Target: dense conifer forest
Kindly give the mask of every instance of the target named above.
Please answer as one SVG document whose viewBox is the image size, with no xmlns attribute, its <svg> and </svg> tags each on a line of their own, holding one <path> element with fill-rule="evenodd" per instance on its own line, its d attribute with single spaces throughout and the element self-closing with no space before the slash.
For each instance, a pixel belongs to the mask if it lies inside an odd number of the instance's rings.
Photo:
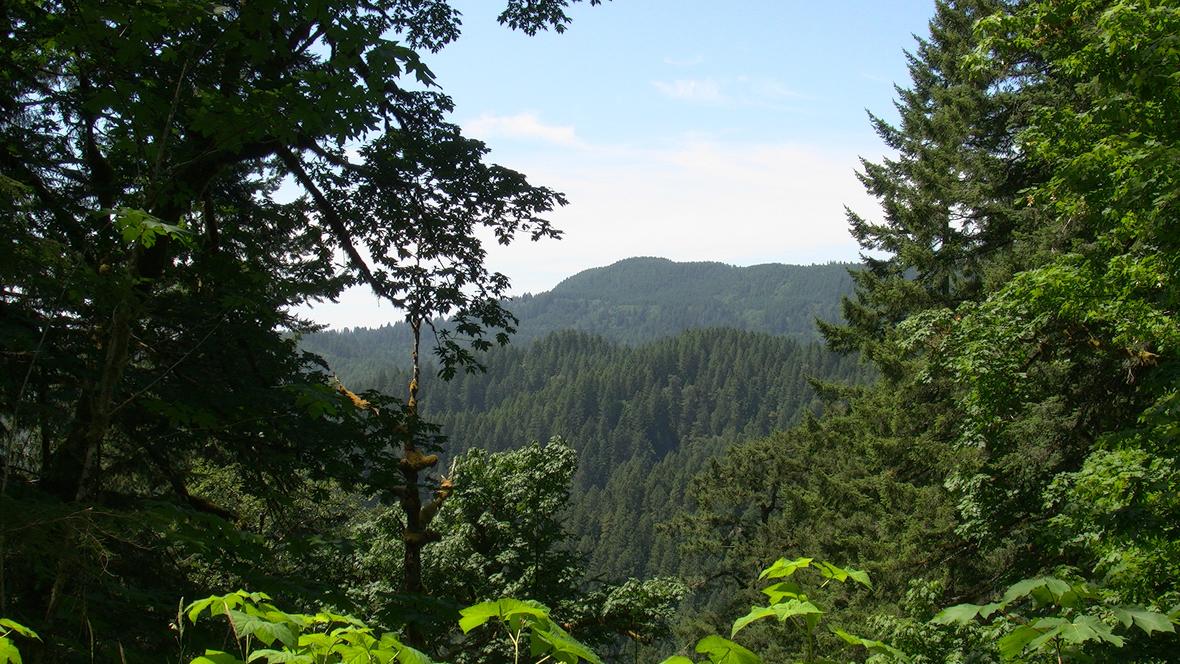
<svg viewBox="0 0 1180 664">
<path fill-rule="evenodd" d="M 508 278 L 487 268 L 484 242 L 557 236 L 546 216 L 566 198 L 499 164 L 448 119 L 452 106 L 425 62 L 460 35 L 461 17 L 447 0 L 54 2 L 19 0 L 0 5 L 0 366 L 0 662 L 663 662 L 1172 662 L 1180 649 L 1180 222 L 1180 5 L 1170 0 L 939 0 L 897 89 L 898 122 L 869 118 L 891 156 L 863 162 L 859 177 L 884 216 L 848 214 L 864 263 L 856 266 L 734 268 L 639 259 L 573 277 L 552 292 L 510 301 Z M 399 309 L 403 325 L 327 335 L 294 312 L 358 284 Z M 566 29 L 570 0 L 502 0 L 501 24 L 524 33 Z M 408 361 L 365 349 L 399 342 Z M 292 200 L 276 194 L 283 181 L 301 192 Z M 636 278 L 667 286 L 628 290 Z"/>
<path fill-rule="evenodd" d="M 551 334 L 523 348 L 496 349 L 485 358 L 485 372 L 460 375 L 449 381 L 423 379 L 422 416 L 438 424 L 447 437 L 446 451 L 452 455 L 474 447 L 495 452 L 516 448 L 524 441 L 545 441 L 558 437 L 577 450 L 578 471 L 573 478 L 567 528 L 593 571 L 616 579 L 677 569 L 677 547 L 662 536 L 658 545 L 656 527 L 679 510 L 685 492 L 705 462 L 731 443 L 760 437 L 798 423 L 806 414 L 820 411 L 820 401 L 809 381 L 818 378 L 863 383 L 872 372 L 853 358 L 829 353 L 817 343 L 801 343 L 785 337 L 727 329 L 704 328 L 631 347 L 573 330 Z M 409 372 L 371 362 L 367 369 L 341 375 L 349 383 L 395 393 L 408 383 Z M 333 342 L 344 348 L 351 335 L 334 335 Z"/>
</svg>

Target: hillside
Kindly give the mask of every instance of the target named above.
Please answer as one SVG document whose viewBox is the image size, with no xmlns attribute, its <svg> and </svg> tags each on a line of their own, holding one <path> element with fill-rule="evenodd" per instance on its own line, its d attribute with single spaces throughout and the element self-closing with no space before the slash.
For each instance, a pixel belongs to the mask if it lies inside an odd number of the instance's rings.
<svg viewBox="0 0 1180 664">
<path fill-rule="evenodd" d="M 643 257 L 623 260 L 606 267 L 585 270 L 559 283 L 552 291 L 516 300 L 513 310 L 520 319 L 519 340 L 532 340 L 557 330 L 574 329 L 633 344 L 675 334 L 688 329 L 708 327 L 726 327 L 794 337 L 801 340 L 816 340 L 815 319 L 834 320 L 838 318 L 840 297 L 851 293 L 853 283 L 847 271 L 854 265 L 840 264 L 802 266 L 771 264 L 740 267 L 714 262 L 675 262 L 660 258 Z"/>
<path fill-rule="evenodd" d="M 568 524 L 582 553 L 588 556 L 592 573 L 618 578 L 675 571 L 679 560 L 673 546 L 657 535 L 657 526 L 680 509 L 687 488 L 706 459 L 717 456 L 733 443 L 757 438 L 798 423 L 803 414 L 820 408 L 808 377 L 863 383 L 869 371 L 853 357 L 831 354 L 818 344 L 762 333 L 720 328 L 693 330 L 633 347 L 574 330 L 553 333 L 528 346 L 495 349 L 486 357 L 486 373 L 462 374 L 447 382 L 425 374 L 421 387 L 423 415 L 440 426 L 448 439 L 444 452 L 448 457 L 474 447 L 497 452 L 560 436 L 577 451 L 578 463 Z M 353 385 L 401 395 L 409 379 L 407 371 L 375 363 L 348 378 Z"/>
<path fill-rule="evenodd" d="M 520 347 L 556 331 L 575 330 L 631 345 L 667 337 L 693 328 L 724 327 L 787 336 L 803 341 L 817 340 L 814 320 L 839 320 L 839 298 L 852 293 L 852 280 L 848 272 L 854 264 L 835 264 L 801 266 L 774 264 L 738 267 L 715 262 L 680 263 L 661 258 L 639 257 L 584 271 L 569 277 L 547 292 L 516 298 L 507 306 L 520 321 L 511 343 Z M 373 329 L 361 328 L 310 334 L 302 339 L 302 347 L 323 356 L 340 375 L 353 375 L 376 364 L 406 367 L 411 338 L 408 327 L 400 322 Z"/>
<path fill-rule="evenodd" d="M 570 276 L 548 292 L 523 297 L 509 304 L 521 323 L 510 347 L 494 349 L 482 358 L 486 373 L 460 374 L 447 383 L 424 370 L 421 386 L 423 415 L 442 426 L 448 457 L 474 447 L 497 452 L 560 436 L 577 451 L 578 466 L 568 524 L 593 573 L 616 578 L 675 571 L 679 563 L 675 548 L 656 533 L 660 522 L 680 508 L 688 485 L 705 460 L 721 454 L 729 445 L 793 425 L 819 407 L 808 378 L 862 382 L 870 372 L 852 356 L 837 356 L 816 343 L 815 318 L 837 320 L 840 297 L 851 292 L 850 264 L 792 266 L 775 264 L 739 267 L 713 262 L 679 263 L 659 258 L 633 258 Z M 410 379 L 406 363 L 410 341 L 407 326 L 400 325 L 327 332 L 306 337 L 304 347 L 323 356 L 337 375 L 352 387 L 402 396 Z"/>
</svg>

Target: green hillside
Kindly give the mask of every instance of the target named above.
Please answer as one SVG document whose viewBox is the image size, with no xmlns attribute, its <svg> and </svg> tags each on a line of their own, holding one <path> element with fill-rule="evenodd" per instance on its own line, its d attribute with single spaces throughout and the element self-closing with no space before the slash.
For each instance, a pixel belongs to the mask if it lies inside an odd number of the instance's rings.
<svg viewBox="0 0 1180 664">
<path fill-rule="evenodd" d="M 632 344 L 700 327 L 729 327 L 812 340 L 818 338 L 814 323 L 817 318 L 828 320 L 839 318 L 839 298 L 851 292 L 850 264 L 800 266 L 773 264 L 739 267 L 713 262 L 680 263 L 660 258 L 630 258 L 605 267 L 586 270 L 565 280 L 548 292 L 514 301 L 511 308 L 521 321 L 517 335 L 518 343 L 537 338 L 554 331 L 575 329 Z"/>
<path fill-rule="evenodd" d="M 739 267 L 713 262 L 680 263 L 661 258 L 637 257 L 582 272 L 568 278 L 549 291 L 521 296 L 506 303 L 519 322 L 510 343 L 520 347 L 556 331 L 577 330 L 632 345 L 670 336 L 693 328 L 723 327 L 788 336 L 805 341 L 818 339 L 815 320 L 840 320 L 839 300 L 852 292 L 853 284 L 849 270 L 858 266 L 838 263 L 804 266 L 773 264 Z M 398 322 L 373 329 L 359 328 L 308 334 L 301 339 L 302 348 L 324 356 L 339 375 L 354 375 L 377 365 L 408 366 L 411 335 L 408 325 Z"/>
<path fill-rule="evenodd" d="M 569 526 L 595 572 L 619 578 L 675 569 L 679 561 L 672 547 L 656 543 L 656 526 L 676 510 L 702 460 L 719 453 L 731 443 L 763 436 L 797 423 L 803 415 L 820 407 L 808 378 L 862 382 L 870 371 L 853 358 L 830 353 L 815 343 L 803 343 L 786 337 L 722 328 L 693 330 L 633 347 L 573 330 L 551 334 L 526 347 L 505 347 L 486 356 L 486 373 L 460 374 L 449 382 L 425 375 L 421 385 L 423 416 L 442 427 L 448 456 L 474 447 L 494 451 L 517 448 L 529 441 L 561 437 L 579 453 Z M 404 391 L 410 377 L 404 370 L 374 362 L 345 378 L 348 384 L 395 394 Z"/>
<path fill-rule="evenodd" d="M 589 558 L 591 572 L 615 578 L 676 571 L 680 563 L 676 547 L 656 531 L 678 509 L 700 464 L 735 443 L 788 427 L 820 407 L 808 379 L 863 381 L 871 372 L 853 357 L 830 353 L 816 342 L 815 318 L 837 319 L 840 297 L 851 292 L 850 264 L 792 266 L 775 264 L 741 267 L 712 262 L 679 263 L 659 258 L 632 258 L 570 276 L 550 291 L 512 301 L 509 306 L 521 322 L 512 344 L 481 357 L 487 372 L 461 373 L 450 381 L 439 380 L 428 367 L 420 383 L 423 416 L 441 426 L 448 456 L 473 448 L 498 451 L 560 436 L 579 453 L 568 523 L 579 550 Z M 404 393 L 410 379 L 406 363 L 411 342 L 408 326 L 401 324 L 379 328 L 325 332 L 304 338 L 304 347 L 322 355 L 339 378 L 355 389 L 375 389 L 395 395 Z"/>
</svg>

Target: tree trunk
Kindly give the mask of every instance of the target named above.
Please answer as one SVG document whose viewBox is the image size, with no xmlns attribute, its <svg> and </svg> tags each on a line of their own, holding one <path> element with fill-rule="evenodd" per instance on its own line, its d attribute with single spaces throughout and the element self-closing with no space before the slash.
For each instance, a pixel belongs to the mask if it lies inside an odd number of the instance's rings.
<svg viewBox="0 0 1180 664">
<path fill-rule="evenodd" d="M 133 313 L 137 306 L 137 296 L 130 292 L 114 310 L 107 330 L 102 366 L 96 382 L 83 387 L 69 432 L 61 447 L 50 457 L 48 466 L 44 469 L 46 490 L 63 501 L 85 501 L 98 489 L 102 449 L 115 405 L 114 397 L 127 363 Z"/>
</svg>

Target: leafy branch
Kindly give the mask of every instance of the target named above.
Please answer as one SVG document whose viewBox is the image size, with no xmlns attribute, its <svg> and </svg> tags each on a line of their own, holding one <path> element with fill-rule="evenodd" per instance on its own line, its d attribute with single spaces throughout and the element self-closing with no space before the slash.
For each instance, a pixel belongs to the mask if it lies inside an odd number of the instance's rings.
<svg viewBox="0 0 1180 664">
<path fill-rule="evenodd" d="M 459 625 L 465 634 L 494 620 L 503 625 L 514 648 L 513 662 L 520 664 L 522 647 L 527 632 L 530 656 L 536 658 L 534 664 L 552 661 L 564 664 L 576 664 L 581 661 L 597 664 L 602 664 L 602 660 L 586 646 L 575 639 L 550 618 L 548 608 L 537 602 L 506 598 L 485 602 L 462 609 Z"/>
<path fill-rule="evenodd" d="M 1104 644 L 1121 649 L 1126 643 L 1126 638 L 1114 632 L 1120 626 L 1124 629 L 1137 628 L 1149 636 L 1156 632 L 1175 633 L 1175 617 L 1136 606 L 1105 606 L 1098 603 L 1098 590 L 1086 582 L 1071 582 L 1054 577 L 1039 577 L 1020 581 L 1010 587 L 997 602 L 985 604 L 961 604 L 944 609 L 933 618 L 933 622 L 946 625 L 973 623 L 977 619 L 994 622 L 998 619 L 1005 619 L 1016 626 L 996 643 L 1004 661 L 1013 661 L 1024 655 L 1036 653 L 1055 655 L 1058 662 L 1070 660 L 1090 660 L 1085 652 L 1087 647 Z M 1015 610 L 1015 605 L 1025 605 L 1023 612 Z"/>
<path fill-rule="evenodd" d="M 761 572 L 759 579 L 777 581 L 761 590 L 769 599 L 768 606 L 752 606 L 748 614 L 734 620 L 730 635 L 731 639 L 752 623 L 769 618 L 777 620 L 784 628 L 801 636 L 804 643 L 804 663 L 826 661 L 817 658 L 817 640 L 818 626 L 825 613 L 792 578 L 801 570 L 809 570 L 823 577 L 821 588 L 834 581 L 840 583 L 853 582 L 871 590 L 872 584 L 867 572 L 805 557 L 792 560 L 781 558 Z M 700 640 L 694 650 L 705 655 L 711 664 L 761 664 L 762 660 L 759 656 L 733 641 L 712 634 Z M 835 627 L 829 627 L 829 631 L 847 644 L 866 648 L 870 653 L 886 656 L 907 663 L 909 659 L 903 652 L 883 642 L 859 637 Z M 693 660 L 684 656 L 672 656 L 660 664 L 692 664 Z"/>
</svg>

